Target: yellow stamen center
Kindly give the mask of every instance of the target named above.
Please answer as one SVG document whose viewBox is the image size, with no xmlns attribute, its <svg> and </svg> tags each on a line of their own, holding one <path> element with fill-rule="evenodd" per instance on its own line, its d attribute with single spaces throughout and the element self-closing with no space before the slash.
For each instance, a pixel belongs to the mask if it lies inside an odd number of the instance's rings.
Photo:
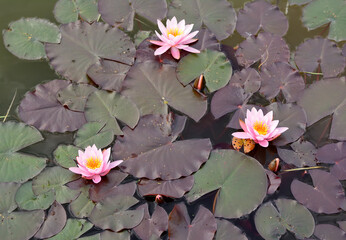
<svg viewBox="0 0 346 240">
<path fill-rule="evenodd" d="M 167 35 L 169 36 L 170 34 L 174 36 L 175 37 L 184 33 L 183 32 L 181 29 L 177 28 L 169 28 L 171 29 L 167 29 Z"/>
<path fill-rule="evenodd" d="M 262 122 L 256 121 L 253 126 L 254 129 L 261 135 L 266 135 L 268 132 L 268 128 L 267 124 L 266 124 L 261 121 Z"/>
<path fill-rule="evenodd" d="M 100 167 L 102 162 L 101 160 L 97 158 L 91 158 L 93 157 L 89 158 L 86 161 L 86 167 L 90 169 L 96 169 Z"/>
</svg>

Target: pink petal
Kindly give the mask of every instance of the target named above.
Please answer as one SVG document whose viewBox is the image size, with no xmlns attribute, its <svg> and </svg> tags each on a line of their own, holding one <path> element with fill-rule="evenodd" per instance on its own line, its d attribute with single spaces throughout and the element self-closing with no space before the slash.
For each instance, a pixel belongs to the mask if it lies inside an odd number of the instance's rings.
<svg viewBox="0 0 346 240">
<path fill-rule="evenodd" d="M 154 53 L 154 55 L 160 55 L 166 52 L 170 47 L 169 45 L 164 45 L 166 46 L 163 46 L 157 49 Z"/>
<path fill-rule="evenodd" d="M 279 120 L 273 120 L 269 126 L 269 133 L 273 132 L 276 128 L 279 122 Z"/>
<path fill-rule="evenodd" d="M 191 39 L 197 35 L 199 31 L 195 31 L 187 35 L 184 39 Z"/>
<path fill-rule="evenodd" d="M 160 30 L 163 35 L 167 36 L 167 31 L 165 27 L 159 19 L 157 19 L 157 23 Z"/>
<path fill-rule="evenodd" d="M 178 48 L 174 47 L 171 48 L 171 53 L 174 58 L 178 60 L 179 58 L 180 60 L 180 52 Z"/>
<path fill-rule="evenodd" d="M 264 141 L 260 141 L 258 142 L 260 146 L 264 147 L 268 147 L 269 146 L 269 142 L 266 140 L 262 140 Z"/>
<path fill-rule="evenodd" d="M 92 179 L 95 184 L 96 182 L 96 184 L 100 182 L 101 180 L 101 176 L 99 175 L 94 175 Z"/>
<path fill-rule="evenodd" d="M 246 132 L 235 132 L 231 134 L 233 135 L 231 136 L 237 137 L 235 138 L 246 139 L 250 139 L 248 138 L 252 139 L 252 137 Z"/>
<path fill-rule="evenodd" d="M 264 117 L 267 123 L 273 120 L 273 111 L 271 111 L 267 113 Z"/>
<path fill-rule="evenodd" d="M 275 129 L 279 132 L 277 133 L 280 134 L 288 130 L 290 128 L 286 127 L 280 127 Z"/>
<path fill-rule="evenodd" d="M 173 28 L 177 28 L 177 20 L 175 16 L 171 19 L 171 27 Z"/>
<path fill-rule="evenodd" d="M 263 116 L 263 112 L 260 108 L 257 113 L 258 119 L 259 121 L 263 121 L 264 115 Z"/>
<path fill-rule="evenodd" d="M 248 132 L 248 130 L 246 124 L 244 123 L 245 122 L 239 119 L 239 123 L 242 129 L 246 132 Z"/>
<path fill-rule="evenodd" d="M 150 43 L 161 46 L 163 46 L 167 43 L 163 42 L 154 40 L 150 40 L 149 39 Z"/>
<path fill-rule="evenodd" d="M 157 36 L 162 42 L 167 43 L 169 42 L 168 38 L 163 35 L 160 35 L 156 30 L 155 32 Z"/>
<path fill-rule="evenodd" d="M 184 47 L 184 50 L 189 52 L 196 53 L 200 53 L 200 51 L 194 48 L 190 47 L 186 47 L 185 49 Z"/>
<path fill-rule="evenodd" d="M 194 42 L 198 40 L 199 39 L 186 39 L 185 41 L 185 37 L 179 44 L 189 44 Z"/>
<path fill-rule="evenodd" d="M 106 149 L 102 152 L 103 158 L 103 162 L 108 162 L 110 157 L 110 148 Z"/>
<path fill-rule="evenodd" d="M 118 161 L 114 161 L 109 164 L 109 169 L 111 169 L 117 166 L 123 162 L 123 160 L 116 160 Z"/>
<path fill-rule="evenodd" d="M 184 19 L 182 20 L 178 23 L 178 29 L 183 29 L 184 31 L 185 25 L 185 20 Z"/>
<path fill-rule="evenodd" d="M 93 175 L 88 172 L 80 168 L 76 167 L 70 167 L 69 170 L 74 173 L 79 174 L 81 174 L 84 178 L 84 176 L 89 177 L 87 176 L 91 176 Z"/>
<path fill-rule="evenodd" d="M 188 24 L 190 25 L 186 25 L 184 31 L 184 33 L 182 34 L 186 35 L 190 33 L 192 29 L 194 24 Z"/>
</svg>

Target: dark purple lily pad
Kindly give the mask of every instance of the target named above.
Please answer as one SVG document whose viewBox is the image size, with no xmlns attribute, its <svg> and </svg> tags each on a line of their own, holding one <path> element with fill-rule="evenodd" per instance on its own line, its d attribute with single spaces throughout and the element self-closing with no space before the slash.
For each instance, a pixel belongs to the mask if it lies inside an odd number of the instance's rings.
<svg viewBox="0 0 346 240">
<path fill-rule="evenodd" d="M 134 61 L 135 50 L 134 45 L 128 36 L 117 28 L 112 28 L 107 24 L 96 22 L 91 25 L 85 22 L 78 22 L 61 25 L 60 30 L 62 35 L 61 44 L 46 44 L 46 53 L 52 67 L 60 74 L 70 80 L 78 82 L 89 82 L 86 74 L 89 67 L 98 62 L 102 59 L 106 59 L 119 62 L 123 64 L 132 65 Z"/>
<path fill-rule="evenodd" d="M 346 44 L 344 44 L 342 49 L 342 53 L 345 58 L 346 56 Z"/>
<path fill-rule="evenodd" d="M 123 128 L 124 136 L 118 137 L 113 148 L 113 159 L 122 159 L 125 161 L 119 166 L 122 170 L 131 174 L 136 177 L 141 178 L 143 177 L 151 179 L 159 178 L 163 180 L 170 180 L 179 178 L 183 176 L 187 176 L 199 169 L 201 165 L 208 159 L 210 151 L 212 147 L 209 139 L 193 139 L 174 142 L 178 134 L 182 131 L 182 127 L 185 123 L 185 118 L 178 116 L 172 124 L 172 119 L 166 116 L 154 115 L 148 115 L 141 118 L 136 128 L 133 130 L 127 127 Z"/>
<path fill-rule="evenodd" d="M 279 120 L 279 127 L 286 127 L 290 128 L 273 141 L 274 145 L 279 146 L 283 146 L 289 143 L 296 141 L 299 137 L 303 135 L 305 131 L 307 119 L 305 111 L 301 107 L 294 104 L 289 104 L 273 103 L 267 107 L 267 111 L 273 111 L 273 119 Z"/>
<path fill-rule="evenodd" d="M 285 35 L 288 29 L 288 21 L 285 15 L 281 12 L 277 6 L 271 4 L 264 0 L 258 0 L 246 4 L 243 9 L 239 11 L 236 29 L 242 36 L 247 37 L 251 35 L 256 35 L 261 28 L 266 32 L 272 33 L 281 36 Z"/>
<path fill-rule="evenodd" d="M 207 110 L 207 101 L 200 96 L 195 95 L 191 86 L 189 84 L 184 88 L 177 79 L 175 71 L 175 67 L 165 64 L 161 66 L 154 62 L 144 62 L 133 66 L 130 70 L 124 82 L 124 89 L 122 92 L 123 96 L 127 96 L 135 102 L 141 113 L 141 115 L 152 114 L 168 114 L 168 106 L 169 106 L 189 116 L 197 122 L 203 117 Z"/>
<path fill-rule="evenodd" d="M 43 239 L 51 237 L 55 235 L 61 231 L 64 227 L 66 223 L 67 218 L 65 210 L 63 206 L 57 202 L 55 201 L 52 205 L 47 214 L 45 221 L 38 232 L 36 233 L 35 238 Z"/>
<path fill-rule="evenodd" d="M 281 90 L 287 102 L 294 102 L 298 100 L 301 96 L 305 88 L 305 83 L 303 79 L 296 70 L 292 68 L 289 64 L 285 63 L 278 62 L 267 67 L 262 70 L 260 75 L 261 75 L 262 82 L 260 92 L 262 94 L 269 100 L 276 97 Z"/>
<path fill-rule="evenodd" d="M 143 240 L 149 240 L 154 239 L 151 237 L 157 237 L 157 239 L 160 239 L 160 234 L 161 236 L 162 232 L 166 231 L 168 227 L 168 215 L 166 211 L 161 207 L 157 205 L 155 206 L 155 210 L 150 217 L 150 214 L 149 216 L 148 204 L 144 204 L 140 206 L 136 209 L 143 209 L 144 211 L 144 217 L 142 221 L 139 225 L 134 228 L 135 233 Z"/>
<path fill-rule="evenodd" d="M 281 184 L 281 177 L 272 172 L 273 171 L 266 170 L 266 172 L 268 180 L 268 185 L 267 194 L 272 194 L 278 189 Z"/>
<path fill-rule="evenodd" d="M 204 1 L 196 0 L 173 0 L 169 7 L 168 17 L 170 18 L 174 16 L 179 20 L 185 19 L 188 24 L 194 23 L 194 29 L 198 30 L 202 25 L 206 25 L 208 29 L 213 32 L 218 40 L 226 39 L 230 34 L 232 34 L 235 28 L 237 16 L 235 11 L 232 7 L 228 1 L 224 0 Z"/>
<path fill-rule="evenodd" d="M 311 166 L 315 166 L 316 164 L 315 158 L 317 150 L 316 149 L 313 144 L 307 141 L 302 141 L 298 140 L 290 145 L 293 150 L 293 151 L 288 149 L 282 148 L 277 148 L 278 153 L 281 159 L 284 161 L 289 164 L 293 164 L 298 167 Z"/>
<path fill-rule="evenodd" d="M 188 177 L 167 181 L 152 180 L 142 179 L 138 184 L 138 188 L 139 194 L 143 196 L 152 195 L 161 195 L 173 198 L 181 198 L 187 191 L 191 190 L 192 187 L 194 183 L 194 179 L 193 176 L 188 176 Z"/>
<path fill-rule="evenodd" d="M 226 220 L 220 220 L 218 219 L 216 220 L 217 224 L 217 231 L 215 236 L 215 240 L 229 240 L 231 235 L 232 240 L 248 240 L 248 239 L 245 234 L 243 234 L 241 230 L 230 222 Z"/>
<path fill-rule="evenodd" d="M 101 240 L 130 240 L 130 235 L 129 231 L 122 231 L 118 233 L 117 232 L 107 231 L 108 230 L 104 231 L 100 234 L 101 238 Z"/>
<path fill-rule="evenodd" d="M 20 104 L 18 110 L 19 117 L 26 123 L 32 125 L 41 130 L 46 130 L 52 132 L 59 132 L 74 131 L 78 129 L 87 122 L 82 112 L 72 111 L 65 107 L 57 100 L 56 96 L 59 91 L 66 88 L 70 83 L 69 81 L 59 80 L 54 80 L 44 84 L 37 85 L 33 92 L 27 92 Z"/>
<path fill-rule="evenodd" d="M 57 98 L 59 102 L 63 105 L 68 107 L 70 110 L 75 111 L 83 112 L 85 107 L 85 104 L 89 95 L 93 92 L 97 90 L 96 88 L 90 85 L 84 84 L 70 84 L 65 88 L 57 92 Z"/>
<path fill-rule="evenodd" d="M 255 69 L 251 68 L 245 68 L 239 72 L 235 72 L 235 74 L 231 77 L 230 84 L 234 86 L 238 86 L 244 88 L 246 94 L 247 93 L 254 93 L 258 91 L 261 85 L 261 78 L 259 74 Z"/>
<path fill-rule="evenodd" d="M 105 59 L 101 59 L 101 60 L 93 65 L 91 65 L 89 69 L 87 71 L 87 75 L 99 86 L 104 90 L 115 91 L 119 92 L 121 89 L 123 80 L 125 79 L 126 75 L 130 68 L 130 66 L 129 65 L 120 63 L 121 62 L 107 60 Z"/>
<path fill-rule="evenodd" d="M 98 3 L 99 11 L 101 15 L 103 20 L 112 26 L 125 28 L 128 31 L 133 31 L 135 13 L 155 23 L 157 19 L 162 19 L 166 16 L 167 10 L 167 4 L 165 0 L 153 0 L 149 1 L 143 0 L 124 0 L 120 1 L 116 0 L 99 0 Z"/>
<path fill-rule="evenodd" d="M 325 78 L 337 76 L 339 73 L 343 72 L 346 65 L 346 61 L 341 51 L 334 42 L 324 38 L 316 38 L 312 39 L 309 39 L 300 45 L 298 47 L 295 53 L 295 61 L 300 71 L 305 72 L 322 72 Z M 321 69 L 318 69 L 319 65 Z"/>
<path fill-rule="evenodd" d="M 334 164 L 330 171 L 331 174 L 336 177 L 340 180 L 346 180 L 346 142 L 337 142 L 339 143 L 334 143 L 325 145 L 322 147 L 318 149 L 316 157 L 319 161 L 325 163 Z"/>
<path fill-rule="evenodd" d="M 346 238 L 346 232 L 339 228 L 333 225 L 329 224 L 318 224 L 320 225 L 316 225 L 314 233 L 315 236 L 322 240 L 328 240 L 326 239 L 335 240 L 345 240 Z"/>
<path fill-rule="evenodd" d="M 250 37 L 241 43 L 240 42 L 239 48 L 236 53 L 236 56 L 239 64 L 245 66 L 246 68 L 259 61 L 260 59 L 262 67 L 269 66 L 276 62 L 288 62 L 290 57 L 290 52 L 285 40 L 278 36 L 268 33 L 259 33 L 257 37 Z"/>
<path fill-rule="evenodd" d="M 339 221 L 337 222 L 339 226 L 342 230 L 346 232 L 346 221 Z"/>
<path fill-rule="evenodd" d="M 193 240 L 197 239 L 202 240 L 212 240 L 215 233 L 217 229 L 216 221 L 213 215 L 209 210 L 202 206 L 200 206 L 198 212 L 192 222 L 188 214 L 186 206 L 182 203 L 175 205 L 173 209 L 169 215 L 168 229 L 168 233 L 171 240 Z"/>
<path fill-rule="evenodd" d="M 309 86 L 309 88 L 304 91 L 304 93 L 298 102 L 298 103 L 305 111 L 307 115 L 307 126 L 309 126 L 321 119 L 333 113 L 343 102 L 346 98 L 346 80 L 344 76 L 340 78 L 336 78 L 325 80 L 315 82 Z"/>
<path fill-rule="evenodd" d="M 207 28 L 201 28 L 198 33 L 194 38 L 198 39 L 198 41 L 194 43 L 190 44 L 190 46 L 201 51 L 205 49 L 209 49 L 217 51 L 220 51 L 220 44 L 215 35 Z"/>
<path fill-rule="evenodd" d="M 341 184 L 338 179 L 329 173 L 325 171 L 319 170 L 313 170 L 309 171 L 314 185 L 314 187 L 295 179 L 291 185 L 291 191 L 295 198 L 302 204 L 313 211 L 320 213 L 324 213 L 329 214 L 336 213 L 340 212 L 341 205 L 346 201 L 345 196 L 344 190 Z"/>
<path fill-rule="evenodd" d="M 330 133 L 330 139 L 333 139 L 341 141 L 346 141 L 346 130 L 345 126 L 346 112 L 346 100 L 344 100 L 335 110 L 333 116 L 333 118 Z"/>
</svg>

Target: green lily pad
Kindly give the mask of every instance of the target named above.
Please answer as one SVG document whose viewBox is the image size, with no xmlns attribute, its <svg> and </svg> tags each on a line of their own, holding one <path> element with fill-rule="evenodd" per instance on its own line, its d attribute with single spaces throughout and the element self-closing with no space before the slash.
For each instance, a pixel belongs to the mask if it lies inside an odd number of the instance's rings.
<svg viewBox="0 0 346 240">
<path fill-rule="evenodd" d="M 11 53 L 20 58 L 31 60 L 40 59 L 46 57 L 46 55 L 44 47 L 44 43 L 60 43 L 61 35 L 58 27 L 54 24 L 45 19 L 31 18 L 23 18 L 9 24 L 9 28 L 3 31 L 4 41 L 5 46 Z"/>
<path fill-rule="evenodd" d="M 131 68 L 124 82 L 124 88 L 122 94 L 132 99 L 140 109 L 141 115 L 154 114 L 168 114 L 168 106 L 186 114 L 196 121 L 199 121 L 207 111 L 207 101 L 199 96 L 195 95 L 191 86 L 183 87 L 177 79 L 174 67 L 165 63 L 161 66 L 155 62 L 147 61 L 136 65 Z"/>
<path fill-rule="evenodd" d="M 142 220 L 144 216 L 144 209 L 132 210 L 126 210 L 138 202 L 138 200 L 131 196 L 117 195 L 115 196 L 111 196 L 106 198 L 102 201 L 96 205 L 89 218 L 89 220 L 97 226 L 103 229 L 110 229 L 117 232 L 125 229 L 129 229 L 134 227 L 138 225 Z"/>
<path fill-rule="evenodd" d="M 112 28 L 107 24 L 95 22 L 91 25 L 85 22 L 78 22 L 61 25 L 60 29 L 62 36 L 60 44 L 45 44 L 46 53 L 52 67 L 60 74 L 66 78 L 78 82 L 89 82 L 86 74 L 89 67 L 94 64 L 99 62 L 103 58 L 119 62 L 123 64 L 132 65 L 134 61 L 135 50 L 134 45 L 128 36 L 117 28 Z"/>
<path fill-rule="evenodd" d="M 0 135 L 2 136 L 2 140 L 0 144 L 0 182 L 24 182 L 29 179 L 37 175 L 45 167 L 46 163 L 46 159 L 20 153 L 16 153 L 16 151 L 43 140 L 43 139 L 39 131 L 34 128 L 21 123 L 9 122 L 4 123 L 0 123 Z"/>
<path fill-rule="evenodd" d="M 33 192 L 32 187 L 32 181 L 29 181 L 22 185 L 17 191 L 15 199 L 19 207 L 24 210 L 29 210 L 46 209 L 50 207 L 54 201 L 55 200 L 55 196 L 53 191 L 49 191 L 45 193 L 39 195 L 35 195 Z"/>
<path fill-rule="evenodd" d="M 243 234 L 241 230 L 230 222 L 226 220 L 221 220 L 217 219 L 216 221 L 217 223 L 217 231 L 215 236 L 215 240 L 229 240 L 230 236 L 232 236 L 232 240 L 248 240 L 248 239 L 245 234 Z"/>
<path fill-rule="evenodd" d="M 196 30 L 197 30 L 204 24 L 214 33 L 218 40 L 226 39 L 230 34 L 232 34 L 235 28 L 237 19 L 236 13 L 228 1 L 224 0 L 203 1 L 199 0 L 173 0 L 170 5 L 168 15 L 169 19 L 174 16 L 179 20 L 185 19 L 186 23 L 190 24 L 193 23 Z"/>
<path fill-rule="evenodd" d="M 194 174 L 195 180 L 194 186 L 186 196 L 189 203 L 212 191 L 219 189 L 219 193 L 217 196 L 214 216 L 218 217 L 231 218 L 238 218 L 253 211 L 263 200 L 266 195 L 267 189 L 267 177 L 263 168 L 258 161 L 246 155 L 236 151 L 230 150 L 214 150 L 203 168 Z"/>
<path fill-rule="evenodd" d="M 303 18 L 302 18 L 304 25 L 309 29 L 307 30 L 312 30 L 322 26 L 328 23 L 330 24 L 328 38 L 334 40 L 338 42 L 341 41 L 346 40 L 346 27 L 345 29 L 346 21 L 345 17 L 346 13 L 346 2 L 343 0 L 335 0 L 331 1 L 327 0 L 317 0 L 313 1 L 303 8 Z"/>
<path fill-rule="evenodd" d="M 134 37 L 134 41 L 137 48 L 141 42 L 142 42 L 149 37 L 152 32 L 150 31 L 140 31 L 142 30 L 138 31 Z"/>
<path fill-rule="evenodd" d="M 63 230 L 55 236 L 48 239 L 46 240 L 60 240 L 75 239 L 79 238 L 79 237 L 90 229 L 91 229 L 93 225 L 89 222 L 87 220 L 81 219 L 68 219 L 66 224 Z"/>
<path fill-rule="evenodd" d="M 70 202 L 75 199 L 79 195 L 79 191 L 71 189 L 63 185 L 76 179 L 80 177 L 79 176 L 66 169 L 56 166 L 54 167 L 46 168 L 43 172 L 33 179 L 32 184 L 33 192 L 37 195 L 45 193 L 52 190 L 55 192 L 57 202 L 61 203 L 61 204 L 65 203 Z"/>
<path fill-rule="evenodd" d="M 100 90 L 95 92 L 90 95 L 86 104 L 85 113 L 86 118 L 89 123 L 94 121 L 99 122 L 104 125 L 103 131 L 112 131 L 116 135 L 121 135 L 123 134 L 116 119 L 120 120 L 132 128 L 136 126 L 139 120 L 139 111 L 135 104 L 131 100 L 126 97 L 119 94 L 115 92 L 110 93 Z"/>
<path fill-rule="evenodd" d="M 344 76 L 340 78 L 336 78 L 325 80 L 318 81 L 311 84 L 309 88 L 304 91 L 304 93 L 298 102 L 298 103 L 305 111 L 307 115 L 307 126 L 309 126 L 326 116 L 332 114 L 342 103 L 346 97 L 346 80 Z"/>
<path fill-rule="evenodd" d="M 290 6 L 291 5 L 303 5 L 308 3 L 312 1 L 313 0 L 288 0 Z"/>
<path fill-rule="evenodd" d="M 74 144 L 79 147 L 84 148 L 88 146 L 92 146 L 94 144 L 99 148 L 103 148 L 107 146 L 113 141 L 114 135 L 113 131 L 106 130 L 106 131 L 103 130 L 106 125 L 99 122 L 91 122 L 87 123 L 81 128 L 77 131 L 75 138 Z"/>
<path fill-rule="evenodd" d="M 298 239 L 301 239 L 309 237 L 314 233 L 315 222 L 313 217 L 309 210 L 304 207 L 304 206 L 293 200 L 287 199 L 279 199 L 275 201 L 275 206 L 270 202 L 263 204 L 257 211 L 255 217 L 255 221 L 256 229 L 264 239 L 269 240 L 279 240 L 286 231 L 286 229 L 294 233 Z"/>
<path fill-rule="evenodd" d="M 55 151 L 53 153 L 55 162 L 63 168 L 76 167 L 76 161 L 75 163 L 76 158 L 78 155 L 78 150 L 80 150 L 81 149 L 72 145 L 59 145 Z"/>
<path fill-rule="evenodd" d="M 64 23 L 68 23 L 77 21 L 79 17 L 84 20 L 88 22 L 91 22 L 96 21 L 99 15 L 98 10 L 98 0 L 59 0 L 56 4 L 53 12 L 55 17 L 57 21 L 64 24 Z"/>
<path fill-rule="evenodd" d="M 79 218 L 83 218 L 88 217 L 91 213 L 95 206 L 95 204 L 94 202 L 90 200 L 88 192 L 82 192 L 78 197 L 78 198 L 71 202 L 70 206 L 69 204 L 70 210 L 75 217 Z"/>
<path fill-rule="evenodd" d="M 0 183 L 0 196 L 2 196 L 0 199 L 0 212 L 1 214 L 6 213 L 10 213 L 17 208 L 17 204 L 15 201 L 15 195 L 17 191 L 20 186 L 20 184 L 11 182 L 12 183 Z"/>
<path fill-rule="evenodd" d="M 224 53 L 207 49 L 198 54 L 190 54 L 180 60 L 177 69 L 177 74 L 179 81 L 186 85 L 198 77 L 203 74 L 207 87 L 210 92 L 213 92 L 225 86 L 229 81 L 231 77 L 232 73 L 232 68 L 231 64 L 227 58 Z"/>
</svg>

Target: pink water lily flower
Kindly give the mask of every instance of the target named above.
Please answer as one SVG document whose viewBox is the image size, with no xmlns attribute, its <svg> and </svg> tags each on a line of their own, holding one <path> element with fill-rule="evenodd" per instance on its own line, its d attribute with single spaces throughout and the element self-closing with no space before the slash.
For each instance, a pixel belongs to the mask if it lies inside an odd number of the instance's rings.
<svg viewBox="0 0 346 240">
<path fill-rule="evenodd" d="M 166 52 L 170 47 L 172 56 L 176 59 L 180 59 L 180 53 L 179 49 L 194 53 L 199 53 L 200 51 L 187 45 L 194 42 L 198 40 L 192 38 L 199 32 L 197 31 L 190 33 L 193 27 L 193 24 L 185 25 L 185 20 L 181 20 L 178 24 L 176 17 L 173 17 L 171 20 L 167 19 L 166 28 L 159 19 L 157 20 L 158 26 L 162 34 L 161 35 L 155 30 L 156 34 L 161 41 L 150 40 L 151 43 L 161 46 L 154 53 L 154 55 L 160 55 Z"/>
<path fill-rule="evenodd" d="M 286 127 L 277 127 L 279 120 L 273 120 L 273 111 L 268 112 L 264 117 L 261 109 L 258 111 L 253 107 L 251 111 L 247 110 L 245 121 L 245 123 L 241 120 L 239 120 L 240 125 L 245 132 L 236 132 L 232 134 L 234 137 L 244 139 L 251 139 L 263 147 L 268 147 L 270 141 L 280 136 L 284 132 L 289 129 Z"/>
<path fill-rule="evenodd" d="M 87 147 L 84 152 L 80 150 L 78 152 L 79 156 L 76 157 L 78 167 L 70 167 L 69 170 L 77 174 L 81 174 L 83 178 L 92 179 L 94 183 L 99 183 L 101 180 L 101 176 L 105 176 L 111 169 L 117 166 L 123 162 L 123 160 L 114 161 L 109 163 L 110 153 L 110 148 L 103 151 L 97 148 L 94 143 L 93 147 L 89 146 Z"/>
</svg>

